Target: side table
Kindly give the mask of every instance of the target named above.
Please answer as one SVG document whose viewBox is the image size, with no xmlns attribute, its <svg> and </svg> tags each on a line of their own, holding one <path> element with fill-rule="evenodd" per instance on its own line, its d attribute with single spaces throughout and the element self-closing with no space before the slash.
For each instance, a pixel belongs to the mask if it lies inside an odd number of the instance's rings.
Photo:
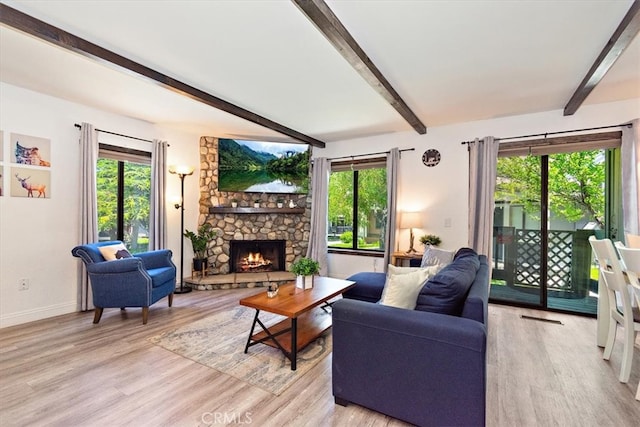
<svg viewBox="0 0 640 427">
<path fill-rule="evenodd" d="M 411 261 L 412 260 L 421 260 L 423 255 L 422 253 L 415 252 L 411 253 L 407 253 L 403 251 L 397 251 L 392 254 L 392 259 L 391 261 L 394 266 L 402 266 L 405 260 Z"/>
</svg>

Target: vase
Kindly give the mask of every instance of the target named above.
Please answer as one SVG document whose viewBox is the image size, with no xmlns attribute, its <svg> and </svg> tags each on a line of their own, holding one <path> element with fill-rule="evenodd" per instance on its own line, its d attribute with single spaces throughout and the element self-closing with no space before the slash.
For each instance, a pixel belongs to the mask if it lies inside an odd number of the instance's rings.
<svg viewBox="0 0 640 427">
<path fill-rule="evenodd" d="M 312 275 L 306 276 L 302 276 L 298 275 L 300 276 L 296 276 L 296 287 L 304 290 L 311 289 L 313 286 L 313 280 L 314 276 Z"/>
</svg>

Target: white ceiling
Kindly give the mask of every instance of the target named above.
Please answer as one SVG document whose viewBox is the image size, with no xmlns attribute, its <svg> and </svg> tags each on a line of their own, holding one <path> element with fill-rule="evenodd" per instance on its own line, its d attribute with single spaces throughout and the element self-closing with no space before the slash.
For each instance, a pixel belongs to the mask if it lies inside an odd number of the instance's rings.
<svg viewBox="0 0 640 427">
<path fill-rule="evenodd" d="M 7 1 L 3 3 L 174 78 L 300 132 L 326 142 L 378 134 L 413 130 L 353 69 L 294 4 L 286 0 L 80 1 Z M 632 0 L 501 0 L 491 1 L 379 0 L 346 1 L 326 0 L 329 6 L 426 127 L 560 109 L 564 107 L 631 5 Z M 278 140 L 289 138 L 173 92 L 137 76 L 0 26 L 0 81 L 123 115 L 206 135 Z M 636 38 L 587 99 L 585 105 L 640 97 L 640 36 Z"/>
</svg>

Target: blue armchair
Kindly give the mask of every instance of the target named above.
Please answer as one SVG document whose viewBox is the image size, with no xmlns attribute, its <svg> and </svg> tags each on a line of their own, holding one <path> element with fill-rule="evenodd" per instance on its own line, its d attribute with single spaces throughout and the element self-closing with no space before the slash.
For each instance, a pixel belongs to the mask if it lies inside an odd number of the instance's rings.
<svg viewBox="0 0 640 427">
<path fill-rule="evenodd" d="M 121 241 L 109 241 L 78 246 L 72 249 L 72 255 L 81 259 L 85 264 L 89 276 L 93 297 L 93 303 L 95 307 L 94 324 L 99 323 L 104 308 L 142 307 L 143 324 L 147 323 L 149 307 L 161 298 L 168 296 L 168 306 L 172 306 L 173 296 L 176 280 L 176 268 L 171 259 L 173 253 L 167 249 L 146 252 L 135 254 L 131 257 L 106 261 L 99 248 L 104 246 L 121 244 Z"/>
</svg>

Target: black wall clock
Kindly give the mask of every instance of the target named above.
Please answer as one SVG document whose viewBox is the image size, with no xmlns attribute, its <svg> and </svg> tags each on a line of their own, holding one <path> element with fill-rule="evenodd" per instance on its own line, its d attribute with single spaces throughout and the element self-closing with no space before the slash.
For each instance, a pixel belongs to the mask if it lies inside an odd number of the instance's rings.
<svg viewBox="0 0 640 427">
<path fill-rule="evenodd" d="M 423 153 L 422 157 L 422 161 L 424 165 L 428 167 L 433 167 L 440 163 L 441 158 L 441 154 L 437 150 L 433 149 L 428 149 Z"/>
</svg>

